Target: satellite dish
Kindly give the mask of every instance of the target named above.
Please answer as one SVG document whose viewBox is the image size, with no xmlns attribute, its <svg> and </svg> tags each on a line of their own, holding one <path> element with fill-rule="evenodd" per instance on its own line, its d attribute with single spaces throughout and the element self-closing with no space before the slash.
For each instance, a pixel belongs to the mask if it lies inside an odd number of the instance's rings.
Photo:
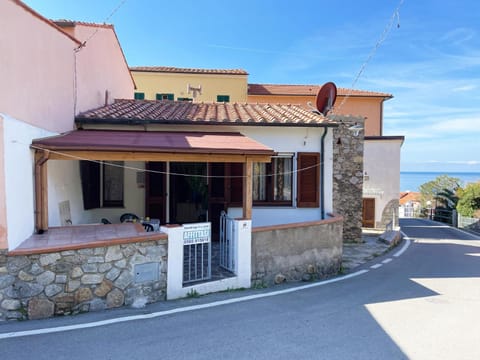
<svg viewBox="0 0 480 360">
<path fill-rule="evenodd" d="M 336 85 L 332 82 L 326 82 L 320 89 L 317 94 L 316 99 L 316 106 L 317 110 L 321 112 L 325 117 L 333 106 L 335 102 L 337 94 L 337 90 Z"/>
</svg>

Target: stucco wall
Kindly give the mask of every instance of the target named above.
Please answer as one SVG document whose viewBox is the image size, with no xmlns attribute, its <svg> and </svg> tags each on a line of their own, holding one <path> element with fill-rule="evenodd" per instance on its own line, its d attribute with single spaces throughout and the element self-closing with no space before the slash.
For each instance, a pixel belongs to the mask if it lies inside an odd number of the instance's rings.
<svg viewBox="0 0 480 360">
<path fill-rule="evenodd" d="M 365 123 L 365 132 L 366 136 L 378 136 L 382 134 L 383 99 L 379 97 L 364 97 L 351 96 L 344 102 L 345 96 L 337 96 L 337 99 L 335 103 L 335 113 L 340 115 L 346 115 L 361 116 L 366 118 Z M 308 101 L 315 105 L 315 96 L 269 95 L 248 95 L 248 102 L 257 103 L 282 103 L 297 104 L 305 107 Z"/>
<path fill-rule="evenodd" d="M 363 182 L 363 198 L 375 198 L 375 227 L 380 228 L 384 228 L 387 223 L 392 220 L 392 213 L 395 212 L 396 223 L 398 224 L 398 211 L 398 205 L 400 190 L 400 157 L 403 140 L 399 138 L 391 138 L 385 137 L 385 139 L 365 140 L 364 149 L 364 168 L 369 178 Z"/>
<path fill-rule="evenodd" d="M 59 206 L 59 202 L 69 201 L 72 224 L 99 223 L 102 218 L 106 218 L 113 223 L 118 223 L 121 215 L 127 212 L 134 213 L 140 216 L 144 216 L 145 208 L 145 188 L 137 186 L 137 172 L 142 171 L 145 167 L 145 162 L 125 162 L 124 177 L 124 206 L 113 208 L 99 208 L 88 210 L 84 210 L 79 166 L 79 162 L 75 160 L 50 160 L 48 163 L 48 183 L 49 194 L 48 198 L 49 212 L 49 226 L 60 226 L 61 222 Z"/>
<path fill-rule="evenodd" d="M 339 271 L 342 259 L 343 244 L 342 233 L 342 217 L 336 217 L 316 222 L 292 224 L 274 227 L 258 227 L 253 229 L 252 236 L 252 280 L 254 285 L 260 283 L 271 284 L 276 281 L 277 274 L 287 280 L 300 280 L 304 279 L 313 280 L 337 273 Z"/>
<path fill-rule="evenodd" d="M 197 74 L 171 73 L 162 73 L 131 71 L 137 86 L 137 92 L 143 92 L 145 95 L 145 99 L 156 100 L 156 93 L 173 93 L 176 101 L 180 97 L 192 98 L 192 94 L 187 92 L 187 87 L 189 83 L 192 87 L 202 86 L 202 93 L 197 96 L 196 101 L 217 102 L 217 95 L 230 95 L 230 102 L 247 102 L 247 75 Z"/>
<path fill-rule="evenodd" d="M 0 113 L 4 113 L 33 125 L 54 132 L 73 130 L 74 88 L 74 48 L 79 44 L 24 8 L 11 1 L 0 1 L 0 15 L 2 26 L 0 33 L 0 77 L 2 84 L 0 88 Z"/>
<path fill-rule="evenodd" d="M 92 26 L 77 24 L 74 28 L 74 36 L 82 42 L 90 38 L 86 44 L 85 47 L 76 52 L 77 62 L 77 81 L 78 97 L 76 107 L 77 113 L 99 107 L 105 105 L 105 92 L 107 91 L 108 103 L 112 103 L 116 99 L 129 99 L 133 98 L 134 84 L 120 47 L 112 27 Z M 95 31 L 95 36 L 91 36 Z"/>
<path fill-rule="evenodd" d="M 291 153 L 306 152 L 321 152 L 321 138 L 324 128 L 316 128 L 285 127 L 231 126 L 221 126 L 198 125 L 196 126 L 188 126 L 189 131 L 214 131 L 239 132 L 272 148 L 277 152 Z M 255 205 L 252 210 L 252 226 L 260 226 L 307 221 L 321 220 L 321 208 L 297 208 L 294 201 L 294 206 L 270 206 L 264 207 Z M 324 181 L 325 191 L 325 214 L 333 211 L 332 182 L 333 167 L 332 163 L 333 153 L 333 130 L 330 128 L 325 139 L 325 163 L 324 167 L 325 171 Z M 175 131 L 185 131 L 187 127 L 179 126 L 163 126 L 153 125 L 148 126 L 148 130 Z M 229 212 L 230 216 L 236 217 L 241 216 L 242 212 L 241 208 L 232 208 Z M 293 195 L 295 200 L 296 196 L 296 174 L 293 173 Z M 123 126 L 115 129 L 141 129 L 133 126 Z M 294 171 L 297 165 L 295 156 L 294 161 Z M 109 128 L 104 126 L 97 126 L 94 128 Z"/>
<path fill-rule="evenodd" d="M 18 120 L 4 114 L 4 136 L 5 150 L 4 154 L 5 168 L 5 192 L 8 235 L 7 236 L 9 249 L 13 249 L 34 232 L 34 166 L 34 151 L 29 148 L 32 139 L 54 135 L 53 133 Z"/>
</svg>

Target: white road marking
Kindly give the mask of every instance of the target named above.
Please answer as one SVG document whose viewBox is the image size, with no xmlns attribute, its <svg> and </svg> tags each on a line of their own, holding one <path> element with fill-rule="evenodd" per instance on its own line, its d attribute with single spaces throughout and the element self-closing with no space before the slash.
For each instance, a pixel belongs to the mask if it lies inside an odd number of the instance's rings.
<svg viewBox="0 0 480 360">
<path fill-rule="evenodd" d="M 386 264 L 392 261 L 394 259 L 390 258 L 388 258 L 384 260 L 381 262 L 384 264 Z"/>
<path fill-rule="evenodd" d="M 237 298 L 212 302 L 212 303 L 196 305 L 145 314 L 128 316 L 106 320 L 79 324 L 38 329 L 4 333 L 0 333 L 0 340 L 4 339 L 55 333 L 90 328 L 132 321 L 150 319 L 180 313 L 215 307 L 224 305 L 237 303 L 252 300 L 281 295 L 320 286 L 345 280 L 367 273 L 370 270 L 359 270 L 359 271 L 339 277 L 323 281 L 286 289 L 271 292 L 262 294 L 251 295 Z"/>
<path fill-rule="evenodd" d="M 410 239 L 405 233 L 401 232 L 405 240 L 405 244 L 403 246 L 398 252 L 393 255 L 394 257 L 398 257 L 402 255 L 407 249 L 410 245 L 411 241 Z"/>
<path fill-rule="evenodd" d="M 373 265 L 369 268 L 376 269 L 377 269 L 383 266 L 383 264 L 379 264 L 381 263 Z"/>
</svg>

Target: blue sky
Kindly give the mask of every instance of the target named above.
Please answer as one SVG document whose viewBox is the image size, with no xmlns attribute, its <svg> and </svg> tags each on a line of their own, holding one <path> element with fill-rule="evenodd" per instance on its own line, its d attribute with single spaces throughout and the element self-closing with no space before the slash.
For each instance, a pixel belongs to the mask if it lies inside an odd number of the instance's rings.
<svg viewBox="0 0 480 360">
<path fill-rule="evenodd" d="M 480 172 L 480 2 L 476 0 L 438 1 L 430 0 L 347 0 L 343 1 L 301 0 L 295 2 L 283 0 L 244 0 L 240 1 L 188 0 L 178 1 L 146 0 L 26 0 L 27 4 L 47 18 L 113 23 L 130 66 L 150 65 L 207 68 L 242 68 L 249 72 L 250 83 L 320 84 L 333 80 L 337 86 L 390 93 L 395 97 L 384 104 L 384 135 L 405 135 L 406 139 L 402 149 L 401 171 Z M 385 42 L 378 42 L 389 28 Z M 400 4 L 398 15 L 391 17 Z M 387 27 L 393 18 L 393 27 Z"/>
</svg>

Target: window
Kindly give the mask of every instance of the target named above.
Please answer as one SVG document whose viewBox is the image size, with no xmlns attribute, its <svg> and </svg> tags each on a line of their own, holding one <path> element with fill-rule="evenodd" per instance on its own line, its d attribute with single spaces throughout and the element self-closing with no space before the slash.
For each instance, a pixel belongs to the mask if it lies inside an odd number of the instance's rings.
<svg viewBox="0 0 480 360">
<path fill-rule="evenodd" d="M 319 207 L 319 201 L 320 167 L 320 153 L 298 153 L 297 168 L 297 207 Z"/>
<path fill-rule="evenodd" d="M 192 102 L 193 100 L 192 98 L 184 97 L 178 97 L 177 100 L 180 101 L 185 101 Z"/>
<path fill-rule="evenodd" d="M 217 102 L 230 102 L 230 96 L 228 95 L 217 95 Z"/>
<path fill-rule="evenodd" d="M 134 99 L 139 100 L 144 100 L 145 97 L 144 93 L 140 92 L 135 92 L 134 95 Z"/>
<path fill-rule="evenodd" d="M 174 100 L 174 94 L 170 93 L 157 93 L 156 96 L 156 100 Z"/>
<path fill-rule="evenodd" d="M 292 205 L 292 170 L 293 156 L 290 155 L 273 157 L 271 163 L 253 163 L 253 187 L 252 192 L 254 204 L 259 205 Z"/>
<path fill-rule="evenodd" d="M 84 161 L 80 161 L 80 171 L 82 186 L 82 191 L 85 210 L 90 209 L 104 207 L 123 207 L 124 193 L 124 175 L 123 162 L 119 161 L 102 162 Z"/>
</svg>

